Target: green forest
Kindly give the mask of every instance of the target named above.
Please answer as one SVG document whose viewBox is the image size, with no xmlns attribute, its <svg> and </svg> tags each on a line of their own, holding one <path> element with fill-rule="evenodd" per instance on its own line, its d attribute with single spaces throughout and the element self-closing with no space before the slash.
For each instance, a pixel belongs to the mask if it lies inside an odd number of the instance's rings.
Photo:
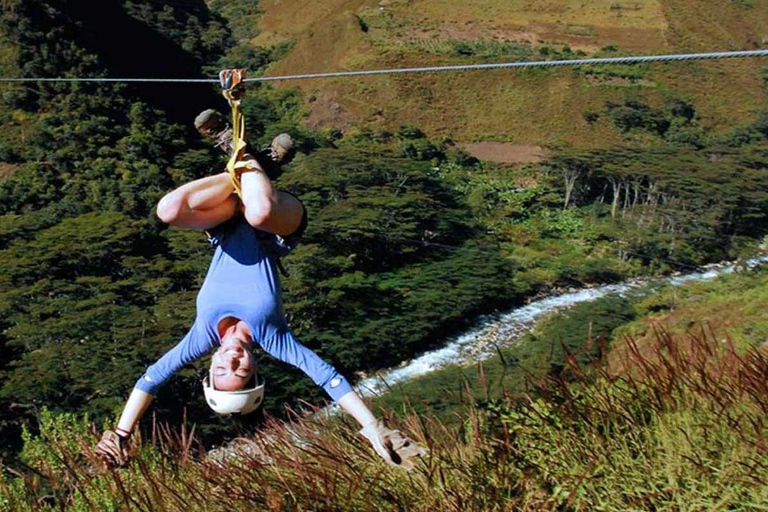
<svg viewBox="0 0 768 512">
<path fill-rule="evenodd" d="M 301 152 L 276 184 L 298 195 L 309 211 L 309 228 L 302 245 L 284 261 L 290 275 L 283 280 L 287 317 L 298 338 L 352 379 L 394 365 L 433 347 L 470 324 L 479 315 L 505 310 L 532 297 L 561 289 L 687 269 L 753 253 L 768 231 L 768 111 L 755 113 L 755 120 L 720 132 L 701 127 L 695 103 L 673 90 L 665 90 L 663 105 L 649 105 L 628 89 L 622 102 L 606 101 L 602 110 L 585 112 L 588 120 L 608 119 L 625 143 L 593 150 L 559 146 L 543 163 L 508 166 L 478 161 L 449 138 L 434 139 L 412 124 L 391 131 L 362 127 L 346 132 L 306 125 L 306 99 L 298 89 L 253 84 L 244 103 L 251 145 L 262 145 L 282 131 L 292 134 Z M 14 457 L 22 447 L 22 429 L 37 431 L 41 410 L 85 415 L 98 424 L 113 420 L 142 371 L 182 337 L 194 320 L 195 297 L 212 252 L 203 233 L 166 228 L 153 214 L 158 199 L 172 188 L 223 169 L 225 162 L 195 131 L 191 122 L 201 109 L 227 107 L 213 84 L 1 83 L 0 89 L 0 456 Z M 84 0 L 7 0 L 0 3 L 0 74 L 21 77 L 210 77 L 224 67 L 244 67 L 255 77 L 284 55 L 290 46 L 255 47 L 247 43 L 260 13 L 256 2 L 191 0 L 163 3 L 152 0 L 102 1 L 97 9 Z M 202 362 L 181 371 L 161 392 L 154 407 L 159 420 L 174 422 L 185 413 L 205 441 L 216 442 L 259 424 L 258 418 L 218 419 L 203 405 L 198 376 Z M 263 356 L 258 363 L 269 385 L 264 407 L 269 415 L 285 415 L 285 407 L 325 401 L 322 391 L 296 370 Z"/>
</svg>

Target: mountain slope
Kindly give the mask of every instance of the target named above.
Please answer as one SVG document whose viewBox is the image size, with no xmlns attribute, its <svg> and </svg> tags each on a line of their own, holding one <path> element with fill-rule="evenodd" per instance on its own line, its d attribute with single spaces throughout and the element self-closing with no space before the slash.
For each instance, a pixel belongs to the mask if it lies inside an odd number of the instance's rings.
<svg viewBox="0 0 768 512">
<path fill-rule="evenodd" d="M 265 0 L 260 35 L 251 42 L 260 46 L 293 40 L 293 49 L 268 71 L 271 75 L 348 70 L 545 59 L 555 56 L 567 58 L 579 51 L 586 55 L 616 55 L 599 49 L 612 45 L 621 53 L 637 54 L 759 48 L 768 36 L 768 5 L 764 2 L 727 2 L 716 5 L 699 1 L 649 0 L 630 2 L 599 1 L 588 4 L 572 1 L 525 2 L 521 0 L 502 2 L 488 0 L 460 3 L 437 0 L 407 1 L 339 0 L 323 5 Z M 621 102 L 629 98 L 658 106 L 672 97 L 682 97 L 696 105 L 703 128 L 717 130 L 754 119 L 756 111 L 768 102 L 768 95 L 761 82 L 759 69 L 768 59 L 733 62 L 710 62 L 577 70 L 498 71 L 391 76 L 295 82 L 310 97 L 310 124 L 346 129 L 359 124 L 390 130 L 402 124 L 416 124 L 433 137 L 450 137 L 459 141 L 504 141 L 533 145 L 599 147 L 622 141 L 621 136 L 605 118 L 589 123 L 584 117 L 603 110 L 606 102 Z"/>
</svg>

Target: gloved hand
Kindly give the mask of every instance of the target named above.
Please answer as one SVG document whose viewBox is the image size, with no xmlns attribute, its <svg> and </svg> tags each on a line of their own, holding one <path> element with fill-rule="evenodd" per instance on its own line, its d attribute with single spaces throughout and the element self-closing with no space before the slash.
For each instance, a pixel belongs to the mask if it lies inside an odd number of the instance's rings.
<svg viewBox="0 0 768 512">
<path fill-rule="evenodd" d="M 97 456 L 110 467 L 121 467 L 127 465 L 130 459 L 128 447 L 129 442 L 128 438 L 123 437 L 110 430 L 106 430 L 103 434 L 101 439 L 94 451 Z"/>
<path fill-rule="evenodd" d="M 411 459 L 426 455 L 426 450 L 409 438 L 396 430 L 390 429 L 384 424 L 383 420 L 380 419 L 365 426 L 360 432 L 365 437 L 369 440 L 377 453 L 389 464 L 407 470 L 413 469 L 414 465 Z"/>
</svg>

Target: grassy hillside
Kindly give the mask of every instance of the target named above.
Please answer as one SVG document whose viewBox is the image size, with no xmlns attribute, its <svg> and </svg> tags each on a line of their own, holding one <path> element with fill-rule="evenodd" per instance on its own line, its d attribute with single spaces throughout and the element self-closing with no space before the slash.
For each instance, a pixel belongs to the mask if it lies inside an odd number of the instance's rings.
<svg viewBox="0 0 768 512">
<path fill-rule="evenodd" d="M 85 418 L 41 412 L 39 437 L 26 436 L 21 461 L 35 471 L 17 479 L 0 473 L 0 511 L 38 510 L 43 507 L 79 510 L 348 510 L 353 511 L 430 510 L 761 510 L 768 501 L 766 430 L 765 374 L 768 370 L 768 358 L 760 350 L 740 355 L 711 336 L 689 337 L 691 349 L 684 357 L 668 348 L 680 339 L 660 336 L 650 353 L 636 357 L 637 373 L 619 379 L 602 372 L 583 376 L 576 365 L 569 367 L 576 377 L 569 382 L 554 374 L 543 380 L 521 400 L 508 395 L 456 410 L 450 422 L 438 421 L 431 415 L 409 413 L 395 423 L 430 450 L 410 474 L 385 466 L 357 434 L 355 427 L 334 417 L 296 418 L 288 425 L 270 421 L 257 437 L 239 439 L 225 450 L 205 455 L 188 429 L 154 428 L 152 438 L 133 442 L 134 459 L 126 469 L 108 470 L 98 463 L 90 447 L 95 439 Z"/>
<path fill-rule="evenodd" d="M 682 337 L 689 332 L 699 332 L 703 330 L 717 333 L 720 343 L 731 342 L 741 350 L 758 347 L 768 347 L 768 274 L 764 272 L 756 274 L 752 273 L 727 277 L 712 283 L 701 283 L 679 288 L 664 288 L 643 300 L 636 307 L 641 313 L 640 318 L 618 329 L 613 335 L 615 346 L 608 359 L 609 365 L 616 371 L 621 371 L 621 361 L 625 359 L 629 349 L 626 340 L 631 338 L 636 346 L 645 351 L 655 342 L 657 331 L 663 330 Z M 685 351 L 687 344 L 682 344 L 680 348 Z"/>
<path fill-rule="evenodd" d="M 577 55 L 614 55 L 604 47 L 632 54 L 711 50 L 753 49 L 765 43 L 768 32 L 768 5 L 763 2 L 722 2 L 715 4 L 677 0 L 647 0 L 632 2 L 521 1 L 448 2 L 444 0 L 401 1 L 341 0 L 326 3 L 262 1 L 261 33 L 251 43 L 266 46 L 292 40 L 294 48 L 268 71 L 271 75 L 296 73 L 538 59 Z M 580 147 L 598 147 L 621 142 L 621 135 L 607 121 L 587 122 L 584 115 L 603 109 L 606 102 L 636 99 L 658 105 L 671 96 L 685 97 L 697 107 L 702 127 L 719 131 L 737 123 L 753 120 L 758 109 L 768 101 L 759 73 L 760 61 L 679 64 L 593 70 L 500 71 L 359 78 L 294 83 L 308 93 L 311 125 L 348 129 L 357 124 L 390 130 L 404 123 L 416 124 L 433 137 L 450 137 L 460 142 L 505 141 L 536 146 L 574 145 Z"/>
<path fill-rule="evenodd" d="M 694 283 L 679 287 L 666 286 L 647 290 L 640 295 L 625 299 L 609 296 L 590 303 L 583 303 L 545 318 L 517 346 L 503 350 L 500 357 L 492 357 L 478 366 L 448 367 L 397 386 L 391 393 L 374 400 L 379 407 L 403 411 L 411 407 L 423 413 L 429 410 L 444 420 L 451 421 L 454 415 L 476 400 L 496 400 L 505 393 L 519 394 L 531 389 L 531 385 L 554 369 L 559 372 L 564 363 L 562 345 L 587 360 L 599 352 L 597 342 L 586 348 L 590 333 L 594 340 L 603 337 L 607 350 L 604 359 L 607 371 L 616 376 L 637 370 L 636 353 L 658 363 L 658 356 L 668 348 L 660 348 L 660 336 L 675 340 L 679 354 L 695 352 L 701 339 L 708 338 L 721 348 L 732 347 L 742 354 L 751 350 L 766 350 L 768 340 L 768 271 L 762 270 L 724 276 L 712 282 Z"/>
<path fill-rule="evenodd" d="M 737 0 L 726 2 L 709 2 L 705 0 L 662 0 L 663 11 L 668 27 L 665 35 L 669 46 L 675 49 L 710 51 L 723 50 L 750 49 L 765 45 L 768 40 L 768 4 L 759 0 Z"/>
</svg>

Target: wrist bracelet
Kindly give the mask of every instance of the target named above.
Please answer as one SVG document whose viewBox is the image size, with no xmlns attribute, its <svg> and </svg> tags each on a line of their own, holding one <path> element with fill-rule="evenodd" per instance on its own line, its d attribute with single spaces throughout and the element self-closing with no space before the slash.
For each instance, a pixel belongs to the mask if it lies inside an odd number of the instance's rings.
<svg viewBox="0 0 768 512">
<path fill-rule="evenodd" d="M 126 430 L 119 427 L 115 427 L 115 433 L 119 436 L 125 439 L 131 438 L 132 432 Z"/>
</svg>

